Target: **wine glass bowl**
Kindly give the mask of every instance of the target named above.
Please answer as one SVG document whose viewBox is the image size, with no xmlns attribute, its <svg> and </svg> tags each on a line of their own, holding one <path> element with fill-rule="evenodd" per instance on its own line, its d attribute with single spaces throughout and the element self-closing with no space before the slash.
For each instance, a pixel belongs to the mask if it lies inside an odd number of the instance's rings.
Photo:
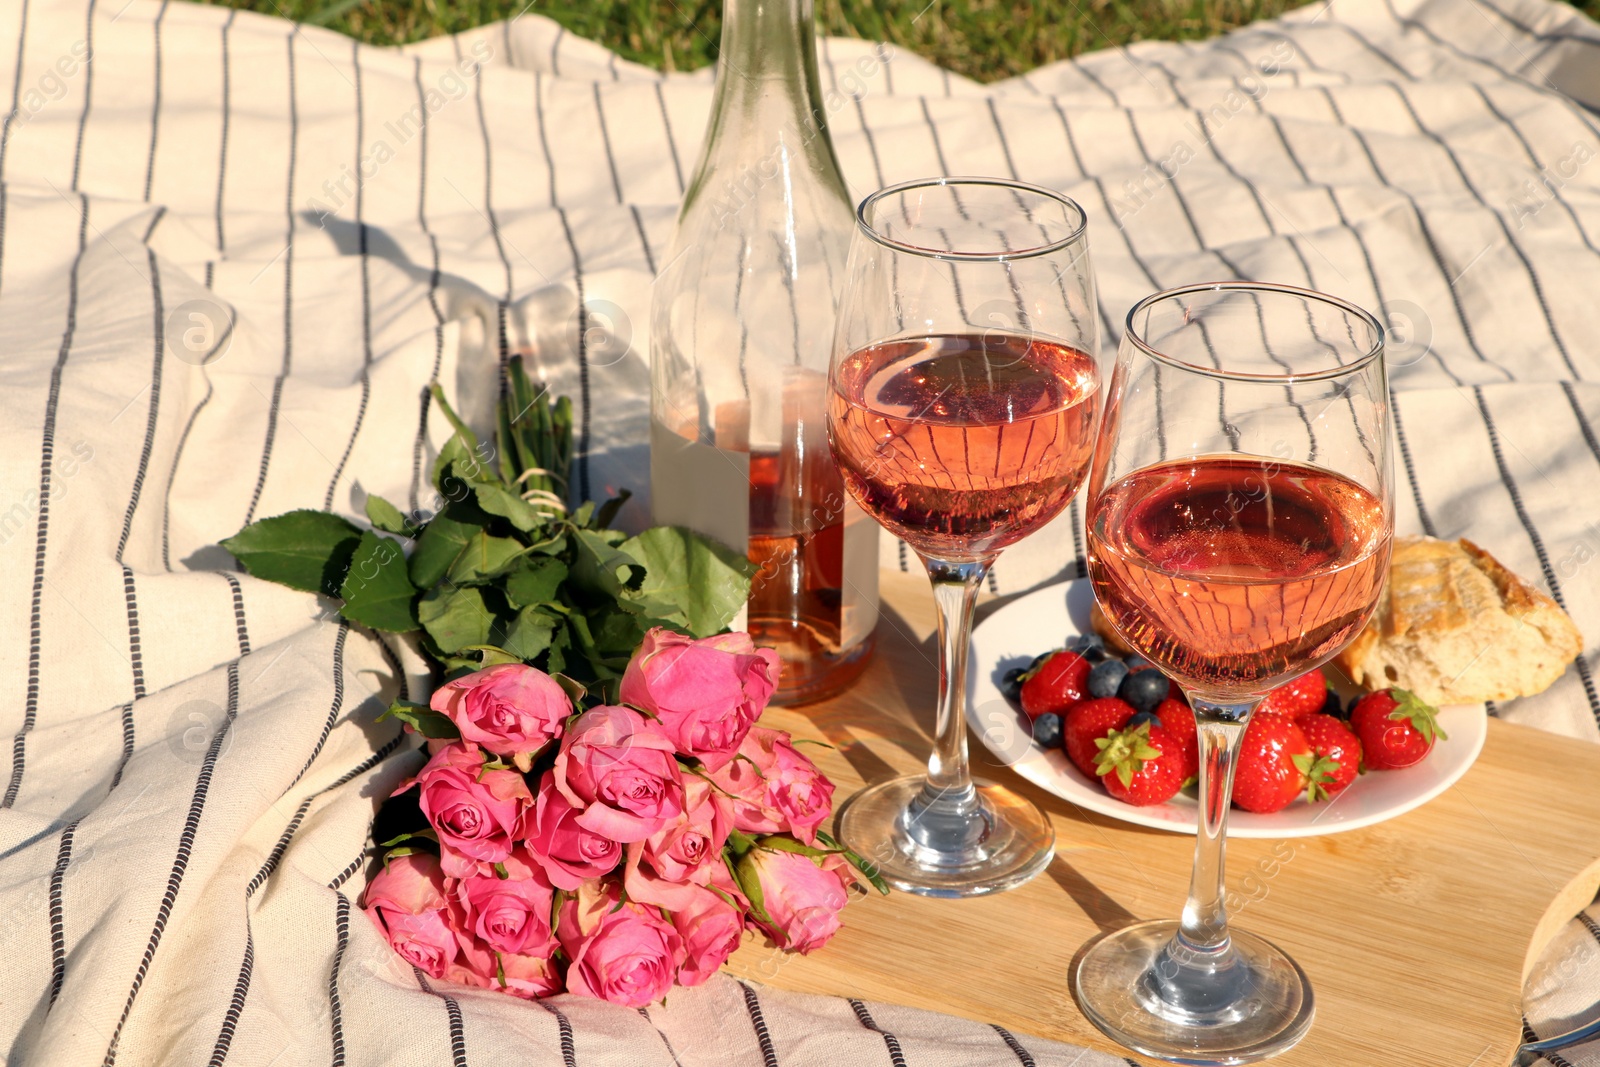
<svg viewBox="0 0 1600 1067">
<path fill-rule="evenodd" d="M 1315 1010 L 1310 983 L 1291 958 L 1262 937 L 1228 929 L 1223 890 L 1223 842 L 1239 743 L 1255 706 L 1269 690 L 1331 658 L 1358 633 L 1374 613 L 1387 572 L 1393 528 L 1388 416 L 1382 328 L 1370 314 L 1338 298 L 1287 286 L 1236 282 L 1191 286 L 1149 296 L 1130 311 L 1111 385 L 1090 482 L 1087 540 L 1090 580 L 1107 619 L 1132 647 L 1178 682 L 1194 707 L 1200 750 L 1200 814 L 1194 873 L 1182 920 L 1140 923 L 1104 936 L 1079 955 L 1073 992 L 1088 1018 L 1114 1039 L 1142 1053 L 1192 1064 L 1242 1064 L 1280 1053 L 1304 1037 Z"/>
<path fill-rule="evenodd" d="M 1099 401 L 1093 277 L 1088 264 L 1085 215 L 1075 202 L 1048 190 L 999 179 L 951 178 L 904 183 L 869 196 L 861 206 L 837 323 L 828 412 L 829 441 L 848 492 L 866 512 L 917 552 L 929 572 L 939 609 L 940 689 L 935 745 L 927 773 L 876 784 L 852 798 L 840 813 L 839 834 L 899 888 L 930 895 L 969 896 L 1010 888 L 1038 874 L 1053 856 L 1053 830 L 1035 806 L 1000 785 L 973 781 L 968 772 L 963 708 L 968 635 L 978 588 L 998 553 L 1062 513 L 1085 478 L 1094 443 Z"/>
</svg>

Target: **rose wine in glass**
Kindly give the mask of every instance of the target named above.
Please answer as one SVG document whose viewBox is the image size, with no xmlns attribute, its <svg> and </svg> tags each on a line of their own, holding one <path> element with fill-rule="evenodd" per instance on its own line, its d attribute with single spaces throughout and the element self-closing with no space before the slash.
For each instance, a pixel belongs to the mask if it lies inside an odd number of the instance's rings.
<svg viewBox="0 0 1600 1067">
<path fill-rule="evenodd" d="M 1262 937 L 1229 928 L 1224 901 L 1224 841 L 1238 745 L 1254 708 L 1270 689 L 1330 659 L 1372 617 L 1387 573 L 1392 535 L 1391 466 L 1382 329 L 1371 315 L 1337 298 L 1287 286 L 1220 282 L 1158 293 L 1137 304 L 1128 317 L 1094 460 L 1087 527 L 1090 578 L 1102 609 L 1122 638 L 1181 685 L 1195 711 L 1200 748 L 1199 813 L 1194 871 L 1182 920 L 1136 923 L 1093 941 L 1078 956 L 1072 990 L 1085 1015 L 1110 1037 L 1145 1055 L 1202 1065 L 1247 1063 L 1283 1052 L 1305 1036 L 1315 1011 L 1310 982 L 1292 958 Z"/>
<path fill-rule="evenodd" d="M 1062 513 L 1085 478 L 1095 438 L 1101 384 L 1096 364 L 1096 306 L 1081 207 L 1051 191 L 1006 180 L 951 178 L 905 183 L 867 197 L 860 208 L 836 333 L 828 406 L 828 436 L 847 492 L 865 512 L 916 551 L 930 575 L 939 612 L 939 699 L 929 772 L 876 783 L 849 800 L 839 814 L 839 835 L 900 889 L 929 895 L 968 896 L 1008 889 L 1040 873 L 1053 857 L 1053 829 L 1038 808 L 1001 785 L 973 780 L 968 771 L 964 705 L 969 634 L 977 593 L 991 563 L 1001 551 Z"/>
</svg>

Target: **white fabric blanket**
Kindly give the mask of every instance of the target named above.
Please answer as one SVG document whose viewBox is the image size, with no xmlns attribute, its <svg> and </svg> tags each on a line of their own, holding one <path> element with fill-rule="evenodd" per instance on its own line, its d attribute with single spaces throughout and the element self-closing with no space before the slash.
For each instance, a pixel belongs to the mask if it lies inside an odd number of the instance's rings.
<svg viewBox="0 0 1600 1067">
<path fill-rule="evenodd" d="M 312 598 L 241 576 L 215 544 L 250 519 L 308 506 L 359 514 L 366 491 L 426 508 L 425 468 L 444 427 L 421 392 L 436 375 L 481 419 L 502 353 L 521 350 L 579 407 L 582 493 L 645 487 L 647 290 L 704 127 L 710 74 L 659 78 L 534 16 L 405 50 L 366 49 L 334 34 L 224 9 L 140 0 L 8 0 L 0 9 L 0 397 L 0 733 L 16 738 L 0 776 L 0 1055 L 8 1064 L 313 1063 L 1102 1063 L 1106 1058 L 956 1019 L 717 983 L 643 1014 L 563 997 L 540 1010 L 508 998 L 430 984 L 398 964 L 357 909 L 367 823 L 378 800 L 415 763 L 376 711 L 407 683 L 392 652 L 331 620 Z M 1309 284 L 1384 310 L 1393 323 L 1402 528 L 1472 538 L 1559 597 L 1591 639 L 1585 656 L 1549 693 L 1495 711 L 1580 738 L 1598 737 L 1594 652 L 1600 633 L 1600 385 L 1600 163 L 1600 28 L 1545 0 L 1337 0 L 1200 45 L 1145 44 L 980 88 L 906 54 L 836 39 L 824 46 L 827 107 L 855 191 L 930 173 L 1000 173 L 1067 190 L 1089 210 L 1108 350 L 1132 301 L 1159 287 L 1232 275 Z M 1530 1009 L 1546 1030 L 1585 1010 L 1600 990 L 1595 938 L 1576 923 Z M 995 582 L 1006 593 L 1081 571 L 1078 510 L 1003 558 Z"/>
</svg>

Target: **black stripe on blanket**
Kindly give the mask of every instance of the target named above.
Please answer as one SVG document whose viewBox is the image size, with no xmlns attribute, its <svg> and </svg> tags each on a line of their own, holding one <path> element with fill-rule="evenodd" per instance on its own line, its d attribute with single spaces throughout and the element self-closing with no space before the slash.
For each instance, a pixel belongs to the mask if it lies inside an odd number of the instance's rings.
<svg viewBox="0 0 1600 1067">
<path fill-rule="evenodd" d="M 286 38 L 289 129 L 285 210 L 287 223 L 284 255 L 283 358 L 279 372 L 274 379 L 259 471 L 244 522 L 245 526 L 252 522 L 266 481 L 275 439 L 284 383 L 292 371 L 293 281 L 294 246 L 296 228 L 296 212 L 294 198 L 296 161 L 298 153 L 298 107 L 296 99 L 296 71 L 294 42 L 299 30 L 297 25 Z"/>
<path fill-rule="evenodd" d="M 546 1001 L 541 1000 L 536 1002 L 556 1018 L 558 1026 L 559 1044 L 563 1060 L 564 1067 L 577 1067 L 574 1032 L 569 1019 L 562 1011 Z"/>
<path fill-rule="evenodd" d="M 775 1048 L 757 995 L 753 987 L 741 980 L 740 984 L 745 1004 L 762 1056 L 764 1067 L 777 1067 L 778 1061 Z"/>
<path fill-rule="evenodd" d="M 49 1006 L 53 1007 L 59 997 L 64 981 L 66 965 L 66 945 L 62 895 L 64 876 L 71 861 L 74 836 L 79 820 L 73 820 L 62 830 L 56 863 L 51 874 L 49 885 L 49 912 L 51 932 L 52 960 L 52 973 L 50 989 Z"/>
<path fill-rule="evenodd" d="M 894 1034 L 881 1028 L 875 1021 L 864 1004 L 859 1000 L 852 998 L 848 1001 L 862 1026 L 881 1035 L 889 1054 L 892 1067 L 906 1067 L 906 1063 L 900 1043 Z"/>
<path fill-rule="evenodd" d="M 90 60 L 82 65 L 84 80 L 84 104 L 79 115 L 75 144 L 72 176 L 70 188 L 75 192 L 79 191 L 79 183 L 85 133 L 90 113 L 93 94 L 93 82 L 94 64 Z M 92 60 L 94 48 L 94 17 L 97 0 L 89 0 L 87 5 L 85 34 L 86 54 Z"/>
<path fill-rule="evenodd" d="M 153 39 L 153 101 L 151 115 L 151 130 L 143 192 L 143 201 L 150 202 L 157 150 L 162 97 L 163 76 L 162 61 L 162 28 L 168 5 L 168 0 L 163 0 L 152 25 Z"/>
<path fill-rule="evenodd" d="M 19 113 L 21 100 L 20 93 L 30 8 L 30 0 L 21 0 L 20 9 L 18 39 L 13 81 L 12 104 L 3 124 L 0 124 L 0 179 L 3 179 L 6 153 L 11 137 L 11 126 Z"/>
<path fill-rule="evenodd" d="M 339 979 L 344 957 L 348 947 L 349 935 L 350 904 L 348 899 L 341 891 L 336 896 L 336 946 L 330 969 L 328 985 L 329 1012 L 333 1067 L 345 1067 L 346 1061 L 342 1005 L 339 989 Z"/>
<path fill-rule="evenodd" d="M 169 918 L 182 884 L 221 749 L 238 714 L 240 698 L 239 661 L 235 660 L 227 665 L 227 702 L 225 719 L 210 742 L 194 789 L 177 850 L 152 930 L 120 1016 L 109 1041 L 102 1067 L 113 1067 L 121 1035 L 161 941 Z"/>
<path fill-rule="evenodd" d="M 1018 1059 L 1022 1067 L 1036 1067 L 1035 1060 L 1011 1032 L 997 1024 L 990 1024 L 992 1027 Z"/>
<path fill-rule="evenodd" d="M 363 362 L 360 377 L 360 398 L 353 428 L 328 485 L 323 507 L 325 511 L 332 511 L 337 486 L 352 453 L 364 423 L 371 395 L 372 340 L 371 335 L 371 301 L 368 230 L 364 218 L 364 195 L 365 179 L 361 164 L 365 133 L 363 84 L 359 42 L 351 40 L 356 116 L 354 213 L 357 230 L 360 278 L 361 282 L 362 346 Z"/>
<path fill-rule="evenodd" d="M 51 371 L 42 436 L 40 486 L 37 509 L 37 535 L 31 598 L 27 686 L 23 722 L 13 741 L 13 764 L 11 778 L 0 804 L 0 810 L 12 807 L 20 789 L 26 765 L 26 737 L 36 724 L 39 701 L 42 660 L 42 598 L 49 523 L 55 429 L 59 406 L 62 377 L 71 352 L 76 328 L 80 270 L 86 247 L 86 237 L 89 220 L 89 204 L 87 198 L 79 194 L 81 212 L 78 226 L 77 249 L 69 275 L 69 292 L 65 326 L 57 357 Z"/>
</svg>

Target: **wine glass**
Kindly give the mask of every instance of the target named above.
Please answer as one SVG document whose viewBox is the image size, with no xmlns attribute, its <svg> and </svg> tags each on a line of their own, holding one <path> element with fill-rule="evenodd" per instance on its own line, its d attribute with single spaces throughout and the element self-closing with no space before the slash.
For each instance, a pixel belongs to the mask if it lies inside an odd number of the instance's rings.
<svg viewBox="0 0 1600 1067">
<path fill-rule="evenodd" d="M 1128 315 L 1091 476 L 1087 527 L 1090 577 L 1101 609 L 1125 641 L 1180 684 L 1194 709 L 1199 739 L 1199 823 L 1192 880 L 1182 920 L 1133 924 L 1089 944 L 1076 965 L 1074 993 L 1086 1016 L 1111 1038 L 1138 1052 L 1191 1064 L 1238 1064 L 1281 1053 L 1303 1037 L 1314 1015 L 1312 990 L 1300 966 L 1269 941 L 1228 927 L 1224 899 L 1224 843 L 1237 754 L 1247 721 L 1268 690 L 1328 660 L 1359 632 L 1374 612 L 1387 572 L 1392 534 L 1391 461 L 1382 329 L 1372 315 L 1340 299 L 1289 286 L 1232 282 L 1189 286 L 1146 297 Z"/>
<path fill-rule="evenodd" d="M 1062 513 L 1084 479 L 1092 449 L 1099 404 L 1094 290 L 1081 207 L 1056 192 L 1012 181 L 982 178 L 940 178 L 903 183 L 874 193 L 859 208 L 836 328 L 828 416 L 829 440 L 849 494 L 869 515 L 915 550 L 929 572 L 938 608 L 940 663 L 936 737 L 927 772 L 878 783 L 853 797 L 840 814 L 840 836 L 901 890 L 960 898 L 1018 886 L 1044 869 L 1053 857 L 1054 830 L 1036 806 L 1001 785 L 973 780 L 969 773 L 964 709 L 969 633 L 978 589 L 999 552 Z"/>
</svg>

